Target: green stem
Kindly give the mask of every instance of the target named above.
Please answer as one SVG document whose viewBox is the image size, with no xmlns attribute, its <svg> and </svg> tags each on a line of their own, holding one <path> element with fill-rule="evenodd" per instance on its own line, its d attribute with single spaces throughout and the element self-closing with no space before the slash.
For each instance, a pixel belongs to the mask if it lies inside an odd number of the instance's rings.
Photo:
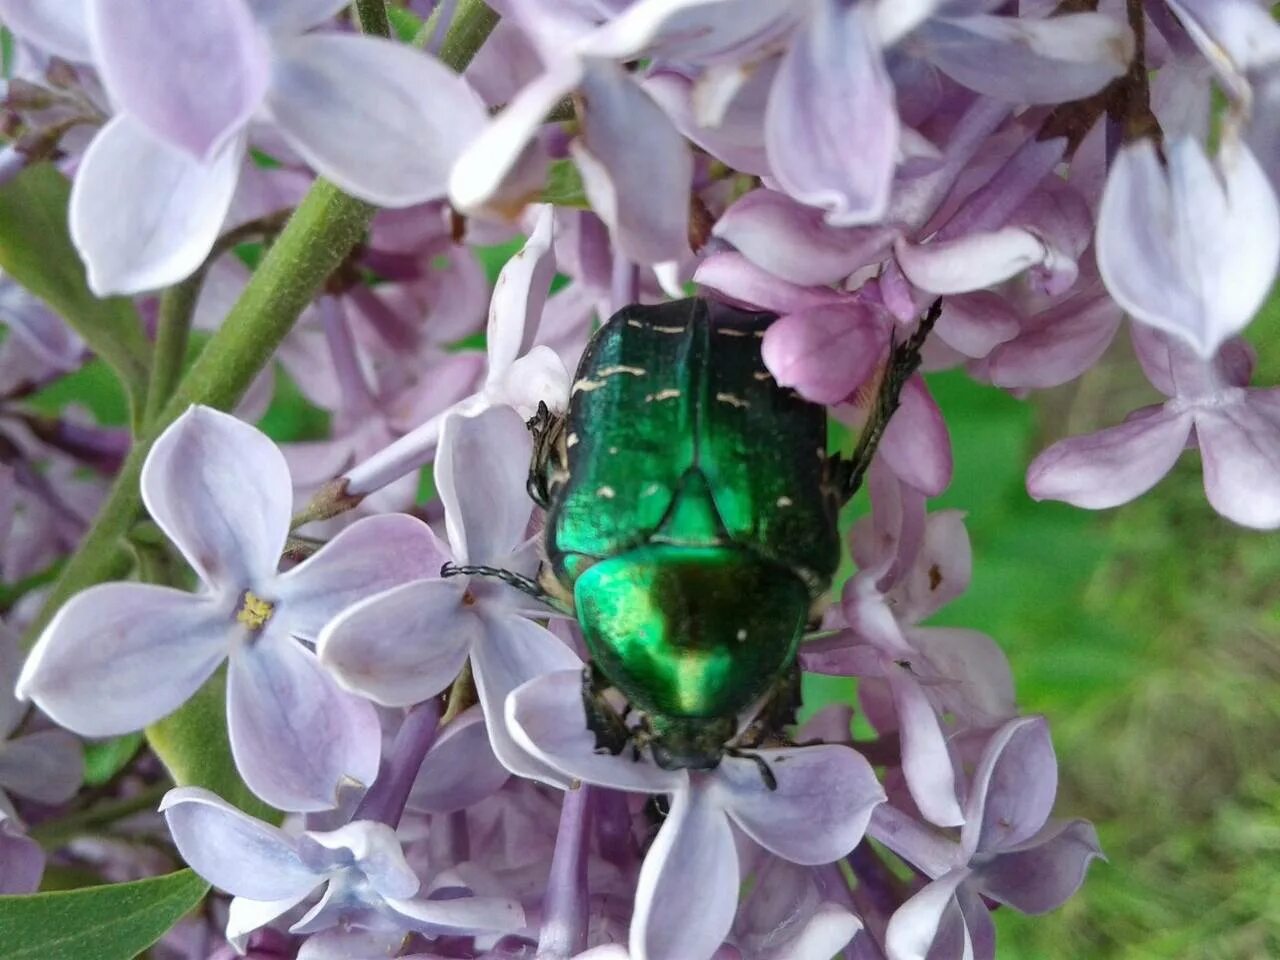
<svg viewBox="0 0 1280 960">
<path fill-rule="evenodd" d="M 146 397 L 144 425 L 154 421 L 171 395 L 180 376 L 185 359 L 191 324 L 204 276 L 203 266 L 197 273 L 167 290 L 161 298 L 155 345 Z"/>
<path fill-rule="evenodd" d="M 376 208 L 346 195 L 325 180 L 315 182 L 251 278 L 242 295 L 162 409 L 135 442 L 95 520 L 75 554 L 71 556 L 26 636 L 30 645 L 62 604 L 79 591 L 110 578 L 118 567 L 119 545 L 142 511 L 139 482 L 144 461 L 157 437 L 192 403 L 229 409 L 242 397 L 256 375 L 265 367 L 303 309 L 310 303 L 334 269 L 340 265 L 368 227 Z M 496 15 L 478 0 L 461 0 L 445 46 L 452 58 L 445 61 L 461 72 L 497 22 Z"/>
<path fill-rule="evenodd" d="M 356 15 L 361 31 L 366 34 L 388 38 L 392 36 L 391 23 L 387 12 L 385 0 L 356 0 L 354 7 Z"/>
<path fill-rule="evenodd" d="M 30 832 L 30 836 L 48 850 L 56 850 L 77 835 L 92 831 L 145 810 L 154 810 L 172 784 L 166 781 L 147 787 L 133 796 L 109 801 L 71 814 L 60 819 L 40 825 Z"/>
</svg>

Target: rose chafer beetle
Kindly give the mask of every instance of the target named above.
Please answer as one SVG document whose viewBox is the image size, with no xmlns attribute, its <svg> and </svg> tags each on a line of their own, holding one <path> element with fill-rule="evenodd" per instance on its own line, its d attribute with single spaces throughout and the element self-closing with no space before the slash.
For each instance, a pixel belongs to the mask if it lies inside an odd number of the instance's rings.
<svg viewBox="0 0 1280 960">
<path fill-rule="evenodd" d="M 839 563 L 838 509 L 856 491 L 905 381 L 919 364 L 919 346 L 937 314 L 937 304 L 911 340 L 895 348 L 885 364 L 879 395 L 851 459 L 827 453 L 827 410 L 774 381 L 761 359 L 761 338 L 776 317 L 698 298 L 621 310 L 595 333 L 579 364 L 566 415 L 552 417 L 544 406 L 530 423 L 535 437 L 529 492 L 546 511 L 545 560 L 537 584 L 505 571 L 468 567 L 448 571 L 495 575 L 577 617 L 592 659 L 583 690 L 589 721 L 600 745 L 618 753 L 628 743 L 647 742 L 656 763 L 665 768 L 713 769 L 723 755 L 752 746 L 790 720 L 798 701 L 797 646 L 817 613 Z M 644 716 L 639 725 L 628 724 L 604 695 L 612 685 Z M 738 735 L 739 716 L 761 703 L 756 723 Z"/>
</svg>

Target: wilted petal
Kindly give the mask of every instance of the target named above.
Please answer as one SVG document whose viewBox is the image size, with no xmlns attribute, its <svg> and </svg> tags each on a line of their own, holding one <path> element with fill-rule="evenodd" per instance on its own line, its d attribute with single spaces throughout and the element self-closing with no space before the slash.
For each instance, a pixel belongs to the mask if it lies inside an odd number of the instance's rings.
<svg viewBox="0 0 1280 960">
<path fill-rule="evenodd" d="M 438 494 L 445 509 L 448 538 L 458 564 L 502 562 L 523 539 L 533 506 L 525 491 L 533 442 L 524 423 L 512 409 L 494 406 L 473 417 L 454 415 L 445 419 L 435 465 L 435 478 Z"/>
<path fill-rule="evenodd" d="M 413 581 L 355 604 L 323 628 L 316 647 L 321 663 L 347 688 L 386 706 L 405 706 L 418 703 L 442 691 L 457 677 L 482 629 L 479 619 L 462 607 L 466 584 L 464 579 Z"/>
<path fill-rule="evenodd" d="M 953 468 L 952 451 L 949 436 L 942 414 L 921 377 L 917 375 L 908 380 L 901 393 L 901 403 L 885 431 L 878 453 L 899 479 L 927 496 L 937 496 L 949 486 Z"/>
<path fill-rule="evenodd" d="M 892 84 L 885 68 L 865 5 L 829 0 L 816 0 L 816 7 L 783 56 L 770 96 L 765 120 L 766 142 L 773 173 L 784 190 L 804 203 L 825 209 L 828 223 L 843 227 L 878 221 L 887 206 L 897 150 L 899 125 Z"/>
<path fill-rule="evenodd" d="M 1156 407 L 1149 408 L 1122 424 L 1090 435 L 1065 439 L 1051 446 L 1034 459 L 1027 471 L 1027 491 L 1035 500 L 1054 499 L 1091 509 L 1107 508 L 1128 502 L 1150 489 L 1170 470 L 1184 448 L 1192 423 L 1189 412 L 1175 413 Z"/>
<path fill-rule="evenodd" d="M 579 112 L 582 134 L 571 145 L 591 207 L 610 228 L 617 250 L 633 262 L 645 265 L 683 259 L 689 255 L 688 228 L 693 159 L 689 147 L 654 100 L 621 68 L 599 65 L 583 74 Z M 635 130 L 645 130 L 643 149 L 637 149 Z"/>
<path fill-rule="evenodd" d="M 781 318 L 768 327 L 761 348 L 764 362 L 780 385 L 793 387 L 806 398 L 816 403 L 831 404 L 844 401 L 866 380 L 887 354 L 886 322 L 874 307 L 850 301 L 813 307 Z"/>
<path fill-rule="evenodd" d="M 43 50 L 76 63 L 88 62 L 93 58 L 90 46 L 88 22 L 88 0 L 0 0 L 0 19 L 13 33 Z"/>
<path fill-rule="evenodd" d="M 486 616 L 486 631 L 474 647 L 472 658 L 473 673 L 479 698 L 484 711 L 491 745 L 495 754 L 506 768 L 517 775 L 540 780 L 563 788 L 568 783 L 554 762 L 548 765 L 538 753 L 530 753 L 505 720 L 505 705 L 511 692 L 535 677 L 560 671 L 581 670 L 581 662 L 573 651 L 551 632 L 527 619 L 511 614 Z M 579 695 L 578 708 L 581 714 L 581 699 Z M 585 731 L 585 716 L 581 726 Z"/>
<path fill-rule="evenodd" d="M 964 868 L 951 871 L 930 883 L 904 903 L 891 917 L 885 933 L 885 945 L 889 960 L 973 960 L 972 948 L 955 895 L 958 887 L 970 877 L 970 871 Z"/>
<path fill-rule="evenodd" d="M 13 822 L 0 812 L 0 895 L 30 894 L 39 888 L 45 862 L 44 853 L 37 842 L 23 835 Z M 7 21 L 7 10 L 4 15 Z"/>
<path fill-rule="evenodd" d="M 112 583 L 90 587 L 67 601 L 47 626 L 25 664 L 17 686 L 18 696 L 33 701 L 59 724 L 86 736 L 110 736 L 136 730 L 170 713 L 188 699 L 212 673 L 227 652 L 233 629 L 232 613 L 223 602 L 165 587 L 127 583 Z"/>
<path fill-rule="evenodd" d="M 1088 821 L 1077 820 L 1066 823 L 1051 824 L 1018 848 L 1001 853 L 975 867 L 975 878 L 984 893 L 1025 913 L 1040 914 L 1057 908 L 1073 895 L 1082 883 L 1089 863 L 1102 855 L 1095 828 Z"/>
<path fill-rule="evenodd" d="M 1068 13 L 1043 19 L 985 15 L 933 19 L 916 34 L 929 60 L 956 81 L 980 93 L 1018 103 L 1061 103 L 1088 97 L 1125 72 L 1133 53 L 1133 36 L 1127 25 L 1102 13 Z"/>
<path fill-rule="evenodd" d="M 594 732 L 589 731 L 582 701 L 582 670 L 562 668 L 524 683 L 506 701 L 506 725 L 517 743 L 530 755 L 562 773 L 564 782 L 573 778 L 630 792 L 667 793 L 682 789 L 687 783 L 687 775 L 661 769 L 650 763 L 636 762 L 625 754 L 617 756 L 597 752 Z"/>
<path fill-rule="evenodd" d="M 114 104 L 148 129 L 153 135 L 200 159 L 208 159 L 245 125 L 257 107 L 268 84 L 269 56 L 265 40 L 244 0 L 206 0 L 194 5 L 149 2 L 145 0 L 88 0 L 89 21 L 95 56 L 93 61 Z"/>
<path fill-rule="evenodd" d="M 203 406 L 192 406 L 162 433 L 147 456 L 140 479 L 142 497 L 149 513 L 204 581 L 221 589 L 241 590 L 261 586 L 272 580 L 289 530 L 293 481 L 282 453 L 269 438 L 252 426 L 228 414 Z"/>
<path fill-rule="evenodd" d="M 277 45 L 272 85 L 267 95 L 267 106 L 286 139 L 317 171 L 351 194 L 376 204 L 401 207 L 445 196 L 450 171 L 464 148 L 482 130 L 487 116 L 482 101 L 461 77 L 430 56 L 407 45 L 372 37 L 326 33 L 306 34 Z"/>
<path fill-rule="evenodd" d="M 340 689 L 312 653 L 290 638 L 268 635 L 233 654 L 228 685 L 228 728 L 235 762 L 247 785 L 266 802 L 280 809 L 301 812 L 327 810 L 337 805 L 339 788 L 347 782 L 369 786 L 377 774 L 381 742 L 379 723 L 373 705 Z"/>
<path fill-rule="evenodd" d="M 328 622 L 358 601 L 420 577 L 437 575 L 442 565 L 449 560 L 448 551 L 426 524 L 410 515 L 385 514 L 361 519 L 342 531 L 315 554 L 277 580 L 276 595 L 284 605 L 290 633 L 313 642 Z"/>
<path fill-rule="evenodd" d="M 185 861 L 199 874 L 221 890 L 254 900 L 275 900 L 306 895 L 323 879 L 304 863 L 296 849 L 294 839 L 278 828 L 249 816 L 207 790 L 196 787 L 178 787 L 168 792 L 160 805 L 176 844 Z"/>
<path fill-rule="evenodd" d="M 204 162 L 154 137 L 127 114 L 117 114 L 99 132 L 83 155 L 72 188 L 69 209 L 70 232 L 87 269 L 89 285 L 98 296 L 135 293 L 168 286 L 190 275 L 206 259 L 227 214 L 243 157 L 243 143 L 235 138 L 210 159 Z"/>
<path fill-rule="evenodd" d="M 406 926 L 432 936 L 466 936 L 488 933 L 512 933 L 521 929 L 525 923 L 524 910 L 517 901 L 492 897 L 462 897 L 448 900 L 415 900 L 387 898 L 387 905 L 406 921 Z"/>
<path fill-rule="evenodd" d="M 646 855 L 638 877 L 630 938 L 631 960 L 681 960 L 710 956 L 728 934 L 737 905 L 739 878 L 738 860 L 728 820 L 710 791 L 695 787 L 674 793 L 669 813 Z"/>
<path fill-rule="evenodd" d="M 886 673 L 899 723 L 903 772 L 912 798 L 923 815 L 930 821 L 940 826 L 958 826 L 966 821 L 959 803 L 952 761 L 939 718 L 920 683 L 904 666 Z"/>
<path fill-rule="evenodd" d="M 1225 339 L 1243 329 L 1261 306 L 1272 286 L 1280 256 L 1280 212 L 1274 191 L 1249 148 L 1227 136 L 1212 163 L 1199 143 L 1186 137 L 1165 145 L 1166 169 L 1151 142 L 1146 139 L 1123 147 L 1113 164 L 1099 208 L 1097 231 L 1098 267 L 1109 292 L 1135 318 L 1180 337 L 1208 359 Z"/>
<path fill-rule="evenodd" d="M 725 757 L 717 771 L 715 782 L 726 811 L 743 830 L 765 848 L 791 862 L 807 865 L 831 863 L 848 854 L 862 839 L 874 808 L 886 798 L 870 764 L 855 750 L 835 743 L 794 748 L 764 749 L 752 752 L 766 762 L 776 779 L 776 789 L 770 789 L 755 762 Z"/>
<path fill-rule="evenodd" d="M 461 714 L 446 727 L 423 761 L 413 785 L 408 802 L 409 809 L 434 813 L 465 809 L 495 793 L 511 776 L 493 754 L 482 708 L 476 705 Z"/>
<path fill-rule="evenodd" d="M 1043 717 L 1021 717 L 1001 726 L 985 747 L 973 776 L 961 840 L 966 851 L 997 852 L 1023 843 L 1043 827 L 1051 811 L 1057 789 L 1057 765 L 1047 725 Z"/>
<path fill-rule="evenodd" d="M 71 798 L 79 787 L 84 775 L 83 751 L 79 740 L 64 730 L 41 730 L 0 745 L 0 787 L 13 793 L 47 804 L 61 803 Z"/>
<path fill-rule="evenodd" d="M 898 233 L 894 227 L 840 228 L 827 225 L 820 210 L 800 205 L 782 193 L 758 188 L 747 193 L 724 213 L 713 228 L 713 234 L 727 241 L 760 267 L 794 283 L 816 285 L 834 283 L 848 276 L 858 268 L 882 256 Z"/>
<path fill-rule="evenodd" d="M 1198 409 L 1195 413 L 1196 435 L 1201 450 L 1206 494 L 1210 503 L 1218 513 L 1244 526 L 1265 529 L 1280 527 L 1280 390 L 1248 390 L 1241 401 Z"/>
</svg>

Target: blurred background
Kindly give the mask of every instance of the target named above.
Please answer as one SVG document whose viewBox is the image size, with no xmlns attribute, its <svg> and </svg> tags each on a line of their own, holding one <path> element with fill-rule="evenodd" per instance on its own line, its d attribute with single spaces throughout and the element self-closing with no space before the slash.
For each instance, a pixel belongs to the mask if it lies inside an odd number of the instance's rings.
<svg viewBox="0 0 1280 960">
<path fill-rule="evenodd" d="M 936 622 L 979 629 L 997 638 L 1011 662 L 1023 710 L 1048 715 L 1061 767 L 1058 814 L 1094 820 L 1110 862 L 1093 864 L 1082 892 L 1051 916 L 1027 919 L 1005 908 L 997 911 L 1001 960 L 1080 958 L 1280 958 L 1280 537 L 1236 528 L 1213 513 L 1204 500 L 1198 458 L 1190 453 L 1151 494 L 1126 507 L 1098 514 L 1028 499 L 1022 479 L 1032 456 L 1056 439 L 1119 422 L 1129 410 L 1155 400 L 1122 334 L 1107 359 L 1076 383 L 1021 401 L 954 371 L 929 378 L 952 432 L 956 478 L 946 495 L 931 505 L 965 510 L 974 553 L 973 587 L 939 615 Z M 69 403 L 90 407 L 101 423 L 125 423 L 125 402 L 109 372 L 97 361 L 34 398 L 33 405 L 52 413 Z M 328 415 L 310 406 L 281 373 L 275 399 L 260 426 L 279 441 L 324 437 Z M 1262 362 L 1255 384 L 1280 384 L 1280 299 L 1278 295 L 1249 331 Z M 851 681 L 819 680 L 807 689 L 807 707 L 851 694 Z M 482 252 L 491 280 L 518 242 Z M 26 583 L 0 586 L 1 610 L 53 572 Z"/>
</svg>

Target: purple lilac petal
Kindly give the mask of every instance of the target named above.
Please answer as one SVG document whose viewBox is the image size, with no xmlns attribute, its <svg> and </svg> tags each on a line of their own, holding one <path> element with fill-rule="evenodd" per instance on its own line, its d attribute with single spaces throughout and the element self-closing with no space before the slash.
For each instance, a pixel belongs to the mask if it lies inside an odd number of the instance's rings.
<svg viewBox="0 0 1280 960">
<path fill-rule="evenodd" d="M 998 644 L 989 636 L 976 630 L 947 627 L 908 630 L 908 641 L 926 658 L 932 668 L 946 680 L 931 687 L 929 692 L 945 712 L 951 713 L 969 726 L 984 727 L 1003 722 L 1016 714 L 1016 706 L 1013 679 L 1008 661 Z"/>
<path fill-rule="evenodd" d="M 331 851 L 350 851 L 355 861 L 355 867 L 364 875 L 372 889 L 383 897 L 409 898 L 419 891 L 420 880 L 408 865 L 394 829 L 382 823 L 360 819 L 331 831 L 306 833 L 310 840 Z"/>
<path fill-rule="evenodd" d="M 920 551 L 898 587 L 896 612 L 900 622 L 920 623 L 968 590 L 972 574 L 972 551 L 962 512 L 957 510 L 940 510 L 929 514 L 925 520 Z"/>
<path fill-rule="evenodd" d="M 937 877 L 946 873 L 954 867 L 965 862 L 965 855 L 957 843 L 943 836 L 940 832 L 886 803 L 875 808 L 867 834 L 930 876 Z"/>
<path fill-rule="evenodd" d="M 271 33 L 282 36 L 288 36 L 325 22 L 349 5 L 345 0 L 245 0 L 256 19 Z"/>
<path fill-rule="evenodd" d="M 83 779 L 84 769 L 83 749 L 79 740 L 66 731 L 52 729 L 37 731 L 0 745 L 0 788 L 41 803 L 54 804 L 68 800 L 76 793 Z"/>
<path fill-rule="evenodd" d="M 895 960 L 961 960 L 972 956 L 968 934 L 955 895 L 958 887 L 972 876 L 966 867 L 951 871 L 930 883 L 904 903 L 891 917 L 885 933 L 885 945 L 889 956 Z"/>
<path fill-rule="evenodd" d="M 720 0 L 671 0 L 661 3 L 631 3 L 604 26 L 583 38 L 575 50 L 581 55 L 625 61 L 646 57 L 711 64 L 727 60 L 736 64 L 748 54 L 771 47 L 803 18 L 805 9 L 781 5 L 774 0 L 739 0 L 731 4 Z"/>
<path fill-rule="evenodd" d="M 337 926 L 307 936 L 297 951 L 296 960 L 345 960 L 392 957 L 402 948 L 405 940 L 405 931 L 399 927 L 388 930 L 376 930 L 364 929 L 354 926 Z M 280 954 L 255 954 L 251 955 L 254 960 L 275 960 Z M 438 954 L 415 955 L 413 960 L 441 960 Z"/>
<path fill-rule="evenodd" d="M 1260 529 L 1280 528 L 1280 389 L 1246 391 L 1242 401 L 1199 409 L 1195 413 L 1196 435 L 1201 452 L 1207 498 L 1217 512 L 1239 524 Z"/>
<path fill-rule="evenodd" d="M 700 89 L 692 79 L 674 70 L 656 69 L 643 80 L 643 87 L 663 109 L 671 121 L 684 136 L 734 169 L 744 173 L 762 176 L 770 173 L 763 133 L 763 116 L 778 61 L 770 60 L 753 70 L 713 125 L 702 125 L 697 114 L 697 99 Z"/>
<path fill-rule="evenodd" d="M 414 578 L 437 573 L 450 556 L 446 548 L 426 524 L 409 515 L 385 514 L 361 519 L 342 531 L 315 554 L 276 580 L 275 596 L 283 603 L 290 633 L 314 642 L 326 624 L 357 601 L 402 584 Z"/>
<path fill-rule="evenodd" d="M 886 210 L 898 144 L 898 121 L 893 90 L 864 5 L 842 3 L 837 0 L 816 0 L 816 7 L 783 56 L 770 96 L 765 119 L 766 142 L 772 170 L 782 188 L 801 202 L 827 210 L 827 222 L 837 226 L 850 226 L 877 221 Z"/>
<path fill-rule="evenodd" d="M 501 563 L 523 539 L 533 506 L 525 491 L 532 441 L 523 420 L 510 408 L 494 407 L 472 417 L 452 415 L 445 419 L 435 466 L 435 484 L 446 514 L 446 528 L 456 561 L 461 564 Z"/>
<path fill-rule="evenodd" d="M 433 58 L 409 46 L 373 37 L 338 34 L 307 34 L 276 44 L 272 86 L 267 95 L 267 108 L 287 141 L 313 168 L 351 194 L 380 205 L 402 207 L 445 196 L 450 171 L 466 145 L 480 133 L 487 117 L 482 101 L 462 78 Z"/>
<path fill-rule="evenodd" d="M 1122 320 L 1123 311 L 1110 296 L 1098 291 L 1078 294 L 1033 316 L 1016 337 L 994 348 L 982 369 L 994 385 L 1007 388 L 1043 389 L 1065 383 L 1078 377 L 1098 360 L 1110 344 Z"/>
<path fill-rule="evenodd" d="M 92 60 L 88 24 L 88 0 L 0 0 L 0 20 L 19 37 L 48 52 L 73 62 L 82 63 Z"/>
<path fill-rule="evenodd" d="M 1125 72 L 1133 53 L 1133 35 L 1125 23 L 1100 13 L 1069 13 L 1041 20 L 987 15 L 933 19 L 916 34 L 926 57 L 952 79 L 982 94 L 1018 103 L 1058 103 L 1088 97 Z"/>
<path fill-rule="evenodd" d="M 476 705 L 463 712 L 447 726 L 422 763 L 408 798 L 408 809 L 425 812 L 441 813 L 468 808 L 497 792 L 511 776 L 493 754 L 482 708 Z"/>
<path fill-rule="evenodd" d="M 1029 839 L 1043 827 L 1051 812 L 1057 789 L 1057 765 L 1047 725 L 1043 717 L 1021 717 L 1007 723 L 995 732 L 986 746 L 973 775 L 960 842 L 967 852 L 994 853 L 1013 847 Z"/>
<path fill-rule="evenodd" d="M 233 653 L 227 695 L 229 737 L 236 763 L 247 785 L 264 800 L 279 809 L 304 812 L 330 809 L 338 803 L 340 787 L 352 781 L 367 788 L 377 775 L 381 741 L 379 722 L 373 705 L 342 690 L 310 651 L 294 640 L 268 632 Z"/>
<path fill-rule="evenodd" d="M 919 375 L 908 380 L 902 392 L 900 406 L 886 429 L 879 453 L 898 478 L 928 496 L 938 496 L 949 486 L 953 467 L 950 439 L 942 413 Z"/>
<path fill-rule="evenodd" d="M 984 862 L 975 862 L 975 880 L 984 893 L 1026 914 L 1041 914 L 1057 908 L 1073 895 L 1082 883 L 1089 863 L 1102 855 L 1095 828 L 1083 819 L 1064 823 L 1050 823 L 1037 835 L 1018 847 L 1001 853 Z"/>
<path fill-rule="evenodd" d="M 462 605 L 467 584 L 463 578 L 444 580 L 416 580 L 354 604 L 324 628 L 316 647 L 321 662 L 344 687 L 386 706 L 405 706 L 420 702 L 444 690 L 457 676 L 484 628 L 480 619 Z"/>
<path fill-rule="evenodd" d="M 994 919 L 983 897 L 976 888 L 976 883 L 963 884 L 956 892 L 956 898 L 971 945 L 974 960 L 995 960 L 996 934 Z"/>
<path fill-rule="evenodd" d="M 504 264 L 495 283 L 489 307 L 485 341 L 489 365 L 488 380 L 506 372 L 519 357 L 527 352 L 533 343 L 551 283 L 556 273 L 557 261 L 553 244 L 555 209 L 550 203 L 539 206 L 534 226 L 522 248 Z"/>
<path fill-rule="evenodd" d="M 514 774 L 543 781 L 563 788 L 567 782 L 555 763 L 545 762 L 540 752 L 530 752 L 505 720 L 505 705 L 511 692 L 537 676 L 570 670 L 581 671 L 581 662 L 573 651 L 547 629 L 519 616 L 498 614 L 484 617 L 486 629 L 473 648 L 471 664 L 477 691 L 485 716 L 492 749 L 502 764 Z M 582 730 L 587 729 L 579 692 L 577 699 Z"/>
<path fill-rule="evenodd" d="M 37 842 L 22 834 L 16 824 L 0 812 L 0 895 L 26 894 L 34 892 L 39 888 L 45 864 L 45 855 Z"/>
<path fill-rule="evenodd" d="M 85 263 L 91 289 L 100 296 L 140 292 L 167 286 L 188 276 L 205 260 L 225 219 L 236 184 L 243 155 L 241 142 L 232 141 L 205 163 L 156 138 L 126 114 L 118 114 L 99 131 L 82 158 L 71 191 L 69 221 L 72 238 Z"/>
<path fill-rule="evenodd" d="M 1252 0 L 1170 0 L 1169 5 L 1202 53 L 1229 83 L 1240 84 L 1243 74 L 1253 68 L 1274 64 L 1280 57 L 1280 29 L 1266 7 Z"/>
<path fill-rule="evenodd" d="M 999 345 L 1013 339 L 1020 331 L 1018 315 L 1003 298 L 989 291 L 975 291 L 947 297 L 935 328 L 936 334 L 949 345 L 969 357 L 979 358 L 986 356 Z"/>
<path fill-rule="evenodd" d="M 228 907 L 225 934 L 228 941 L 240 949 L 244 949 L 251 933 L 268 924 L 290 911 L 310 895 L 311 889 L 299 894 L 276 899 L 258 900 L 242 897 L 233 897 Z M 313 888 L 323 882 L 323 877 L 318 875 L 313 878 Z"/>
<path fill-rule="evenodd" d="M 769 789 L 755 763 L 744 759 L 724 758 L 716 772 L 713 788 L 727 814 L 757 843 L 786 860 L 807 866 L 833 862 L 846 855 L 861 841 L 874 808 L 886 798 L 870 764 L 855 750 L 835 743 L 795 748 L 763 749 L 754 752 L 768 764 L 776 779 L 776 789 Z"/>
<path fill-rule="evenodd" d="M 898 718 L 901 743 L 902 767 L 911 796 L 922 814 L 931 822 L 941 826 L 955 826 L 965 823 L 965 815 L 959 804 L 952 759 L 937 713 L 920 683 L 907 668 L 895 666 L 891 671 L 886 663 L 886 674 Z"/>
<path fill-rule="evenodd" d="M 196 787 L 179 787 L 167 792 L 160 806 L 181 856 L 195 871 L 215 886 L 236 896 L 259 900 L 274 900 L 304 896 L 320 883 L 324 877 L 306 864 L 298 853 L 295 840 L 278 828 L 249 816 L 205 789 Z"/>
<path fill-rule="evenodd" d="M 143 500 L 149 513 L 200 576 L 209 585 L 224 591 L 266 586 L 273 578 L 290 527 L 292 482 L 283 454 L 271 440 L 252 426 L 228 414 L 203 406 L 192 406 L 169 427 L 155 443 L 144 464 L 140 481 Z"/>
<path fill-rule="evenodd" d="M 494 897 L 462 897 L 448 900 L 432 900 L 387 898 L 387 905 L 405 922 L 405 926 L 433 936 L 465 936 L 487 933 L 510 933 L 522 929 L 526 923 L 524 910 L 517 901 Z"/>
<path fill-rule="evenodd" d="M 1152 143 L 1145 139 L 1122 148 L 1114 163 L 1099 207 L 1097 231 L 1098 267 L 1109 292 L 1133 317 L 1179 337 L 1209 359 L 1224 340 L 1243 329 L 1268 296 L 1280 260 L 1280 211 L 1273 188 L 1249 148 L 1228 137 L 1212 162 L 1198 143 L 1185 137 L 1164 146 L 1168 167 L 1163 167 Z"/>
<path fill-rule="evenodd" d="M 955 239 L 938 241 L 917 245 L 904 240 L 896 241 L 895 248 L 897 261 L 906 277 L 917 287 L 936 294 L 956 294 L 993 286 L 1045 261 L 1051 252 L 1042 240 L 1024 228 L 1009 226 L 993 231 L 968 234 Z"/>
<path fill-rule="evenodd" d="M 875 307 L 850 301 L 818 306 L 784 316 L 769 326 L 762 344 L 762 356 L 768 370 L 781 385 L 795 388 L 802 396 L 816 403 L 831 404 L 844 402 L 870 377 L 885 350 L 885 321 Z"/>
<path fill-rule="evenodd" d="M 149 2 L 145 0 L 90 0 L 88 6 L 90 30 L 95 54 L 94 63 L 115 106 L 147 128 L 151 134 L 185 151 L 198 160 L 209 160 L 249 121 L 266 91 L 271 66 L 266 44 L 244 0 L 207 0 L 195 5 Z"/>
<path fill-rule="evenodd" d="M 170 713 L 188 699 L 212 673 L 225 656 L 235 628 L 228 603 L 166 587 L 126 582 L 93 586 L 67 600 L 47 626 L 25 664 L 17 685 L 17 696 L 33 701 L 60 725 L 86 736 L 109 736 L 136 730 Z"/>
<path fill-rule="evenodd" d="M 1087 436 L 1069 438 L 1052 445 L 1033 460 L 1027 471 L 1027 491 L 1035 500 L 1054 499 L 1091 509 L 1112 507 L 1133 500 L 1154 486 L 1171 468 L 1183 450 L 1192 427 L 1191 412 L 1171 412 L 1162 407 L 1150 407 L 1124 423 Z"/>
<path fill-rule="evenodd" d="M 811 307 L 839 302 L 843 299 L 838 292 L 822 287 L 806 287 L 784 281 L 762 269 L 740 254 L 734 253 L 713 254 L 702 260 L 693 277 L 694 282 L 718 292 L 731 301 L 750 307 L 767 310 L 781 314 L 789 314 Z"/>
<path fill-rule="evenodd" d="M 645 857 L 637 883 L 630 938 L 631 960 L 681 960 L 710 956 L 728 933 L 736 910 L 739 881 L 738 859 L 729 823 L 710 791 L 695 786 L 674 793 L 669 813 Z"/>
<path fill-rule="evenodd" d="M 683 790 L 689 781 L 686 774 L 663 770 L 650 763 L 634 762 L 628 757 L 597 753 L 594 734 L 589 731 L 581 699 L 582 675 L 580 668 L 562 670 L 535 678 L 515 690 L 507 699 L 505 712 L 506 724 L 511 734 L 524 750 L 547 765 L 562 772 L 565 780 L 575 778 L 587 782 L 630 792 L 671 793 Z"/>
<path fill-rule="evenodd" d="M 693 159 L 687 143 L 656 103 L 625 71 L 611 65 L 599 64 L 585 72 L 581 80 L 580 116 L 581 134 L 570 146 L 592 208 L 609 227 L 618 252 L 634 262 L 645 265 L 685 259 L 689 254 L 688 228 Z M 635 130 L 645 130 L 644 149 L 636 149 Z"/>
</svg>

